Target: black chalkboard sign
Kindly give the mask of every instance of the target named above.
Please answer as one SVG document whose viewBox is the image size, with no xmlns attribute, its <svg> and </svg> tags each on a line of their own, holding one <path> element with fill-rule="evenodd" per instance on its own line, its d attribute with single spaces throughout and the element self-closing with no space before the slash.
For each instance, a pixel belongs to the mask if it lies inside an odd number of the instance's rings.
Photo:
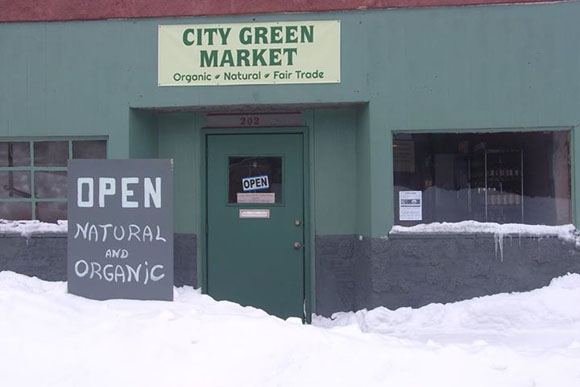
<svg viewBox="0 0 580 387">
<path fill-rule="evenodd" d="M 173 183 L 171 160 L 68 160 L 68 292 L 96 300 L 116 298 L 150 300 L 173 300 Z"/>
</svg>

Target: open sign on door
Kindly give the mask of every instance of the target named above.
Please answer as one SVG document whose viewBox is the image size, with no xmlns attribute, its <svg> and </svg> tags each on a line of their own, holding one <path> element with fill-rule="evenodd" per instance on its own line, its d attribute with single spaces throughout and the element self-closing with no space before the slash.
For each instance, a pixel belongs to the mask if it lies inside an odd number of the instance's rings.
<svg viewBox="0 0 580 387">
<path fill-rule="evenodd" d="M 260 176 L 248 177 L 242 179 L 242 183 L 243 191 L 251 191 L 264 190 L 269 188 L 269 180 L 267 175 Z"/>
</svg>

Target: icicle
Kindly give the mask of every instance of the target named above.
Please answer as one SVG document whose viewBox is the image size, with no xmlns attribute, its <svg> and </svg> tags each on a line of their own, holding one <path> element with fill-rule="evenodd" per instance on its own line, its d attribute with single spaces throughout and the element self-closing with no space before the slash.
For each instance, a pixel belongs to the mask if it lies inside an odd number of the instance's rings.
<svg viewBox="0 0 580 387">
<path fill-rule="evenodd" d="M 502 233 L 494 233 L 494 234 L 495 254 L 497 259 L 498 246 L 499 247 L 500 257 L 501 262 L 503 262 L 503 244 L 504 234 Z"/>
</svg>

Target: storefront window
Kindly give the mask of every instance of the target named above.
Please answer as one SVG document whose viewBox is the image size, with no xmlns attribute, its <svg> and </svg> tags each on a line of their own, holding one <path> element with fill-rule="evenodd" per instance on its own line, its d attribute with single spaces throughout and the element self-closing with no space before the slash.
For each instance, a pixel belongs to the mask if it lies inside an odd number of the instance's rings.
<svg viewBox="0 0 580 387">
<path fill-rule="evenodd" d="M 570 131 L 535 131 L 525 132 L 446 134 L 421 133 L 417 134 L 395 134 L 393 143 L 396 224 L 404 225 L 435 222 L 453 222 L 472 220 L 502 223 L 518 223 L 556 225 L 571 223 Z"/>
<path fill-rule="evenodd" d="M 67 160 L 71 158 L 106 158 L 106 140 L 70 140 L 48 141 L 26 141 L 0 142 L 0 219 L 13 220 L 26 220 L 37 219 L 42 221 L 51 222 L 67 218 L 66 210 L 67 206 Z"/>
</svg>

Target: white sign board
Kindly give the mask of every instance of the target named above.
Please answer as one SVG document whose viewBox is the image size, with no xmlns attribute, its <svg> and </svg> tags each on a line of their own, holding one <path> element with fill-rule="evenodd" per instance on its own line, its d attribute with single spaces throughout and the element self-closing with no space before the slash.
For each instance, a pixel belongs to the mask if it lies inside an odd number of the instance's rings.
<svg viewBox="0 0 580 387">
<path fill-rule="evenodd" d="M 324 21 L 263 22 L 252 23 L 160 25 L 158 32 L 158 86 L 246 85 L 271 84 L 340 83 L 340 21 L 335 20 Z"/>
<path fill-rule="evenodd" d="M 269 180 L 267 175 L 263 175 L 261 176 L 256 176 L 244 178 L 242 180 L 242 185 L 243 191 L 247 192 L 248 191 L 252 191 L 265 190 L 269 188 Z"/>
<path fill-rule="evenodd" d="M 275 203 L 275 193 L 263 193 L 254 192 L 250 193 L 237 193 L 237 203 Z"/>
<path fill-rule="evenodd" d="M 422 191 L 399 191 L 399 220 L 404 221 L 422 221 Z"/>
</svg>

